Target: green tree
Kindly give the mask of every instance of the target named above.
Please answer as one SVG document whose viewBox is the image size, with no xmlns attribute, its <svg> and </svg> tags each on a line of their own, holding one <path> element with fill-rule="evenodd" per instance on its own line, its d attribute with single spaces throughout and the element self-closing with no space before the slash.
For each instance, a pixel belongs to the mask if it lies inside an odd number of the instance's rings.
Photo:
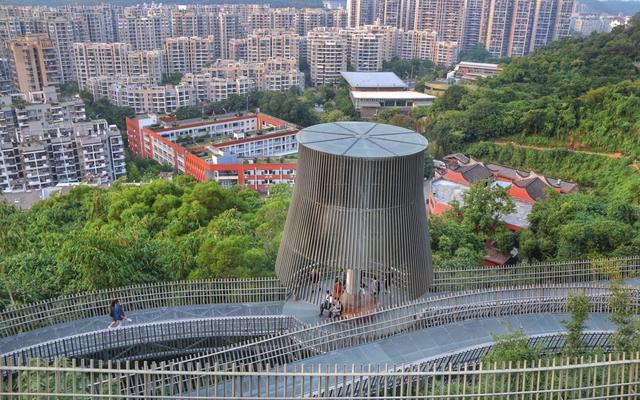
<svg viewBox="0 0 640 400">
<path fill-rule="evenodd" d="M 79 95 L 80 92 L 79 87 L 77 82 L 67 82 L 69 83 L 61 84 L 60 87 L 60 94 L 62 98 L 70 98 L 74 96 Z"/>
<path fill-rule="evenodd" d="M 349 116 L 345 115 L 342 111 L 336 109 L 331 111 L 320 114 L 320 122 L 324 123 L 340 121 L 349 121 L 353 119 Z"/>
<path fill-rule="evenodd" d="M 177 109 L 174 114 L 177 120 L 184 120 L 189 119 L 198 118 L 202 117 L 202 111 L 201 107 L 197 106 L 192 106 L 188 107 L 181 107 Z"/>
<path fill-rule="evenodd" d="M 589 299 L 586 295 L 579 293 L 570 293 L 567 300 L 567 309 L 571 316 L 570 320 L 561 322 L 567 331 L 567 333 L 563 350 L 563 355 L 569 357 L 577 357 L 583 353 L 585 346 L 581 339 L 584 332 L 586 319 L 587 320 L 590 307 Z"/>
<path fill-rule="evenodd" d="M 492 334 L 493 341 L 494 343 L 490 352 L 485 355 L 482 359 L 482 363 L 497 364 L 499 369 L 503 364 L 514 363 L 525 361 L 532 361 L 540 358 L 541 348 L 533 347 L 530 343 L 529 339 L 521 328 L 514 331 L 509 327 L 508 331 L 503 334 Z"/>
<path fill-rule="evenodd" d="M 481 62 L 488 62 L 493 59 L 493 56 L 487 51 L 485 47 L 480 44 L 477 44 L 467 51 L 460 54 L 460 60 L 464 61 Z"/>
<path fill-rule="evenodd" d="M 463 223 L 476 232 L 489 236 L 499 227 L 505 225 L 499 217 L 515 212 L 515 206 L 506 189 L 496 184 L 489 180 L 482 180 L 473 184 L 463 197 L 464 206 L 454 205 L 462 217 Z"/>
<path fill-rule="evenodd" d="M 634 313 L 632 305 L 632 293 L 630 288 L 623 286 L 620 281 L 615 281 L 611 287 L 611 295 L 609 301 L 609 306 L 613 312 L 609 319 L 618 327 L 612 338 L 615 351 L 631 354 L 640 351 L 640 322 L 638 318 Z"/>
</svg>

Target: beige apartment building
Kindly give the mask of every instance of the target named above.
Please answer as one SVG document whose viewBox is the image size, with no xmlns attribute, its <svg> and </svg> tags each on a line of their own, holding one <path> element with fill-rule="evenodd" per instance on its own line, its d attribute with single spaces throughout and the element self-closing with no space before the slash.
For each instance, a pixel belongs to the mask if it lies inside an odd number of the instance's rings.
<svg viewBox="0 0 640 400">
<path fill-rule="evenodd" d="M 210 66 L 205 68 L 202 72 L 210 74 L 214 77 L 234 80 L 242 77 L 252 79 L 255 83 L 255 88 L 259 90 L 270 91 L 282 91 L 294 86 L 304 89 L 304 74 L 299 71 L 298 61 L 294 59 L 276 58 L 270 58 L 261 63 L 250 63 L 243 60 L 238 61 L 230 60 L 219 60 Z M 183 83 L 190 79 L 187 74 L 183 79 Z"/>
<path fill-rule="evenodd" d="M 204 66 L 213 62 L 216 58 L 216 42 L 213 36 L 203 37 L 194 36 L 190 37 L 181 37 L 167 38 L 165 42 L 165 51 L 167 63 L 167 68 L 169 73 L 179 72 L 180 73 L 197 73 L 201 71 Z"/>
<path fill-rule="evenodd" d="M 380 71 L 382 68 L 383 42 L 380 37 L 372 33 L 362 30 L 358 30 L 348 33 L 349 49 L 349 64 L 354 71 Z"/>
<path fill-rule="evenodd" d="M 133 78 L 140 78 L 139 81 L 150 84 L 156 84 L 161 82 L 163 76 L 166 72 L 164 52 L 160 50 L 140 51 L 133 51 L 131 45 L 124 43 L 75 43 L 73 47 L 74 61 L 74 67 L 76 71 L 79 87 L 84 88 L 88 80 L 100 77 L 114 77 L 127 76 Z"/>
<path fill-rule="evenodd" d="M 6 41 L 6 46 L 9 59 L 11 77 L 14 90 L 26 94 L 31 92 L 42 91 L 44 87 L 60 83 L 60 66 L 55 46 L 46 33 L 41 33 L 17 37 L 18 38 Z"/>
<path fill-rule="evenodd" d="M 311 82 L 315 86 L 326 84 L 334 84 L 338 82 L 340 78 L 340 72 L 347 70 L 348 58 L 348 42 L 346 36 L 341 34 L 341 30 L 337 28 L 317 28 L 307 33 L 307 60 L 310 67 Z"/>
<path fill-rule="evenodd" d="M 346 8 L 348 17 L 348 27 L 357 28 L 365 25 L 369 25 L 374 23 L 378 17 L 379 12 L 377 0 L 347 0 L 347 4 Z"/>
<path fill-rule="evenodd" d="M 285 58 L 298 60 L 300 56 L 300 48 L 301 38 L 297 33 L 290 31 L 259 29 L 249 34 L 245 39 L 231 39 L 229 46 L 229 58 L 236 60 L 245 60 L 251 63 L 259 63 L 271 58 Z"/>
</svg>

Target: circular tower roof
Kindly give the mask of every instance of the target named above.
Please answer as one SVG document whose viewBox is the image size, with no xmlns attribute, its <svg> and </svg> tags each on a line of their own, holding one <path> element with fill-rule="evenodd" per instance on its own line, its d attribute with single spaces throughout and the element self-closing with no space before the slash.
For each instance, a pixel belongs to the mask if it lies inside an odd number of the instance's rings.
<svg viewBox="0 0 640 400">
<path fill-rule="evenodd" d="M 296 135 L 299 143 L 312 150 L 337 155 L 362 158 L 385 158 L 412 155 L 425 150 L 427 146 L 427 140 L 421 135 L 411 130 L 391 125 L 367 122 L 335 122 L 316 125 L 303 129 Z"/>
</svg>

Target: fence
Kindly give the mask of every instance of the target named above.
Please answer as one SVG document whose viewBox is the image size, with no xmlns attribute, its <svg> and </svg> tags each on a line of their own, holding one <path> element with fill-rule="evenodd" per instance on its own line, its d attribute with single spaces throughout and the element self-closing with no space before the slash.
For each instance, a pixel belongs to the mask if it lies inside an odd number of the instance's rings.
<svg viewBox="0 0 640 400">
<path fill-rule="evenodd" d="M 131 286 L 83 293 L 56 298 L 32 304 L 23 305 L 0 313 L 0 337 L 10 336 L 42 327 L 97 316 L 104 316 L 108 314 L 107 306 L 114 297 L 122 298 L 126 302 L 128 311 L 154 308 L 173 307 L 202 304 L 283 301 L 287 295 L 287 289 L 282 286 L 276 278 L 184 281 Z M 566 283 L 589 282 L 610 279 L 613 271 L 623 277 L 635 276 L 640 270 L 640 256 L 609 259 L 535 263 L 491 268 L 468 268 L 452 270 L 436 270 L 431 292 L 452 292 L 464 290 L 483 289 L 524 285 L 538 285 L 548 283 Z"/>
<path fill-rule="evenodd" d="M 323 366 L 310 368 L 302 366 L 244 372 L 226 371 L 153 370 L 141 369 L 137 366 L 108 364 L 104 367 L 89 363 L 66 362 L 56 366 L 10 366 L 0 365 L 0 371 L 8 377 L 0 381 L 0 392 L 5 399 L 36 398 L 80 398 L 127 399 L 142 398 L 167 399 L 179 396 L 186 399 L 214 398 L 219 399 L 262 398 L 292 399 L 306 397 L 316 397 L 328 399 L 357 398 L 388 399 L 415 399 L 419 398 L 449 400 L 458 399 L 614 399 L 637 398 L 639 390 L 640 353 L 585 357 L 578 359 L 551 358 L 537 361 L 496 365 L 477 364 L 442 370 L 424 370 L 419 366 L 410 367 L 382 365 L 350 366 L 340 370 Z M 123 393 L 122 382 L 128 382 L 131 375 L 135 373 L 144 389 L 142 395 Z M 170 382 L 176 378 L 182 382 L 193 382 L 194 386 L 172 385 L 157 385 L 157 382 Z"/>
<path fill-rule="evenodd" d="M 538 285 L 546 283 L 573 283 L 606 280 L 610 280 L 614 274 L 624 278 L 635 277 L 640 271 L 640 256 L 625 257 L 590 260 L 581 260 L 533 263 L 496 267 L 467 268 L 450 270 L 439 270 L 435 272 L 434 282 L 431 291 L 436 292 L 452 292 L 461 290 L 480 289 L 506 286 L 529 285 Z"/>
<path fill-rule="evenodd" d="M 274 278 L 260 278 L 258 279 L 235 279 L 183 281 L 131 286 L 88 292 L 65 296 L 32 304 L 23 305 L 0 313 L 0 337 L 7 337 L 46 326 L 99 316 L 106 316 L 109 312 L 108 307 L 112 299 L 117 298 L 123 299 L 128 311 L 205 304 L 282 301 L 287 297 L 286 289 Z"/>
<path fill-rule="evenodd" d="M 570 285 L 566 286 L 521 287 L 499 290 L 485 290 L 441 296 L 379 311 L 375 313 L 307 328 L 266 339 L 257 339 L 239 346 L 232 346 L 222 351 L 202 356 L 190 360 L 230 366 L 234 368 L 255 368 L 267 364 L 271 366 L 287 364 L 344 348 L 368 343 L 402 333 L 473 319 L 488 318 L 507 315 L 520 315 L 536 313 L 551 313 L 566 312 L 566 300 L 570 292 L 582 292 L 590 299 L 591 312 L 608 312 L 609 289 L 605 286 Z M 633 311 L 640 309 L 640 291 L 633 290 Z"/>
<path fill-rule="evenodd" d="M 16 350 L 2 355 L 4 364 L 20 365 L 30 358 L 38 358 L 50 361 L 60 358 L 95 358 L 109 359 L 122 358 L 138 354 L 150 354 L 155 351 L 182 350 L 186 354 L 192 346 L 221 348 L 235 342 L 244 341 L 256 337 L 269 337 L 300 329 L 304 326 L 292 316 L 246 316 L 242 317 L 228 317 L 206 318 L 142 324 L 111 330 L 102 330 L 65 337 Z M 135 351 L 137 347 L 144 347 Z"/>
</svg>

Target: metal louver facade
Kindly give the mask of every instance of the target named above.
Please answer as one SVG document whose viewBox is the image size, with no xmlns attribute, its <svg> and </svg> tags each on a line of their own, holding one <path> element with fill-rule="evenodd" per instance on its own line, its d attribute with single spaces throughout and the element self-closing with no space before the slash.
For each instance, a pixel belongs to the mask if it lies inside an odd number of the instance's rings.
<svg viewBox="0 0 640 400">
<path fill-rule="evenodd" d="M 417 298 L 427 291 L 433 279 L 433 274 L 423 187 L 424 152 L 427 145 L 426 139 L 413 131 L 389 125 L 361 122 L 340 122 L 313 126 L 302 130 L 298 133 L 299 155 L 296 181 L 276 264 L 276 273 L 283 284 L 289 288 L 294 296 L 312 302 L 319 302 L 327 289 L 331 291 L 336 278 L 345 281 L 347 291 L 370 290 L 380 285 L 380 292 L 376 297 L 376 303 L 390 305 Z"/>
</svg>

